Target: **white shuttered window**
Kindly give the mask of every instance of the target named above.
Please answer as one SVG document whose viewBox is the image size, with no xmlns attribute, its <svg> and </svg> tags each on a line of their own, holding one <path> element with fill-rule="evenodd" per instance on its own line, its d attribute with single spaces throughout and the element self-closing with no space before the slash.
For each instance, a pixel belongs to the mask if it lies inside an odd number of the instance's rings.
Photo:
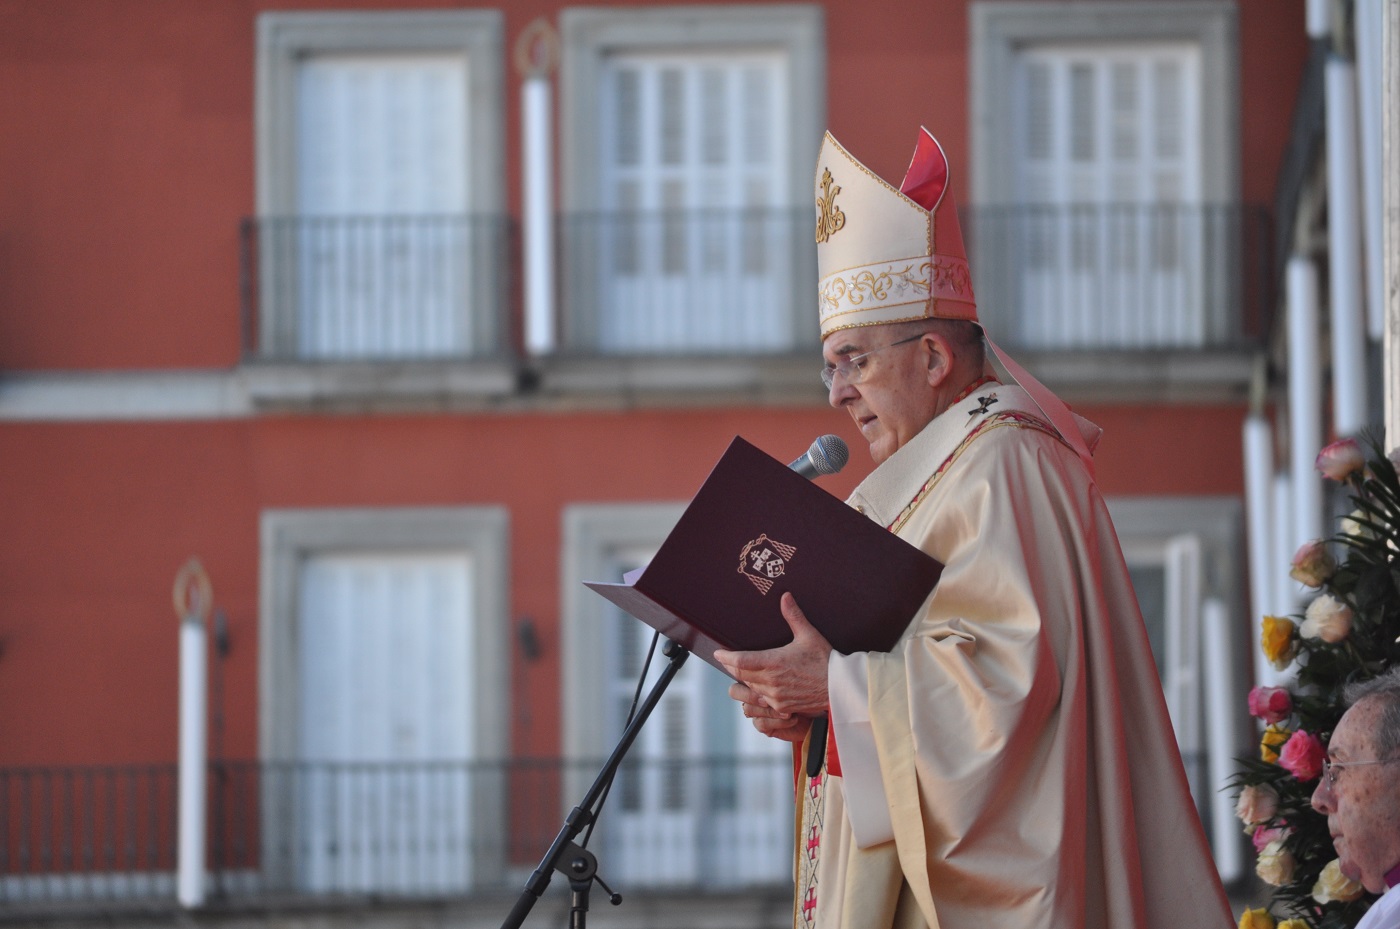
<svg viewBox="0 0 1400 929">
<path fill-rule="evenodd" d="M 309 556 L 301 568 L 297 649 L 300 687 L 299 756 L 307 775 L 298 785 L 305 802 L 297 804 L 299 843 L 307 852 L 300 865 L 299 888 L 315 892 L 398 893 L 458 893 L 471 889 L 471 782 L 467 764 L 473 757 L 475 711 L 471 694 L 474 563 L 470 553 L 328 553 Z"/>
<path fill-rule="evenodd" d="M 762 736 L 742 717 L 737 704 L 727 696 L 729 679 L 694 657 L 681 668 L 635 742 L 619 774 L 604 817 L 607 861 L 619 881 L 634 885 L 697 885 L 728 887 L 777 882 L 790 876 L 792 787 L 788 744 Z M 653 634 L 650 628 L 609 604 L 606 613 L 606 711 L 610 743 L 621 736 Z M 649 561 L 651 550 L 626 550 L 618 554 L 609 575 L 618 576 Z M 643 689 L 644 695 L 668 661 L 658 650 Z"/>
<path fill-rule="evenodd" d="M 786 62 L 780 53 L 611 54 L 604 63 L 600 93 L 601 195 L 604 248 L 600 256 L 599 339 L 609 350 L 770 350 L 788 345 L 792 331 L 789 294 L 794 274 L 787 122 L 782 116 L 790 105 Z"/>
<path fill-rule="evenodd" d="M 308 56 L 297 65 L 297 173 L 299 349 L 303 356 L 333 358 L 426 356 L 462 353 L 470 349 L 468 203 L 468 62 L 462 54 L 322 54 Z"/>
<path fill-rule="evenodd" d="M 1013 108 L 1016 202 L 1026 208 L 1015 226 L 1013 251 L 1021 264 L 1020 341 L 1034 347 L 1142 347 L 1201 344 L 1207 333 L 1204 273 L 1205 214 L 1201 207 L 1200 51 L 1193 43 L 1082 44 L 1028 46 L 1018 54 Z"/>
</svg>

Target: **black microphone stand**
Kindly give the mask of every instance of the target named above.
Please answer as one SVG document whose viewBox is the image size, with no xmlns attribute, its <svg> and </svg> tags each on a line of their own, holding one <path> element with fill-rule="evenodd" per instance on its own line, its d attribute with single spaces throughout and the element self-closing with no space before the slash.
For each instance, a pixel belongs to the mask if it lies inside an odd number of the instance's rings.
<svg viewBox="0 0 1400 929">
<path fill-rule="evenodd" d="M 572 891 L 569 929 L 584 929 L 591 885 L 595 880 L 607 890 L 613 905 L 621 904 L 621 896 L 613 892 L 597 875 L 597 859 L 591 852 L 575 844 L 572 840 L 597 818 L 596 807 L 611 783 L 622 761 L 653 709 L 689 654 L 688 649 L 669 639 L 662 650 L 669 662 L 628 724 L 614 749 L 581 803 L 568 814 L 563 826 L 538 866 L 527 881 L 520 897 L 502 924 L 502 929 L 519 929 L 535 903 L 543 895 L 556 869 L 568 877 Z"/>
</svg>

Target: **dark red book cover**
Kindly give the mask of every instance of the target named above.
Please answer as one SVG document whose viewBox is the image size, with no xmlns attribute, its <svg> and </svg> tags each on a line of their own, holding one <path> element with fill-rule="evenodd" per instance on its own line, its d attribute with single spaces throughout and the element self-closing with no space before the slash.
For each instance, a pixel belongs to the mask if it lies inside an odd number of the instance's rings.
<svg viewBox="0 0 1400 929">
<path fill-rule="evenodd" d="M 939 579 L 943 565 L 744 440 L 736 436 L 649 564 L 620 583 L 586 582 L 587 586 L 716 667 L 715 649 L 756 650 L 778 647 L 792 640 L 779 606 L 782 593 L 790 590 L 807 617 L 839 652 L 887 651 L 894 646 Z"/>
</svg>

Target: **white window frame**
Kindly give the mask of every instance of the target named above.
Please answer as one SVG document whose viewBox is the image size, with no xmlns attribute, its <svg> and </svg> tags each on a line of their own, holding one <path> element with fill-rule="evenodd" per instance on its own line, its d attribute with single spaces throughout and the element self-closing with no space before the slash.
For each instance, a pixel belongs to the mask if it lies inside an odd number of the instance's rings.
<svg viewBox="0 0 1400 929">
<path fill-rule="evenodd" d="M 468 115 L 466 148 L 471 154 L 471 171 L 467 179 L 467 200 L 474 212 L 499 213 L 504 207 L 504 49 L 504 16 L 494 10 L 401 11 L 265 12 L 258 16 L 255 113 L 257 211 L 262 216 L 287 215 L 296 209 L 296 88 L 298 60 L 304 56 L 323 53 L 438 52 L 464 54 L 468 67 Z"/>
<path fill-rule="evenodd" d="M 825 36 L 823 7 L 813 4 L 739 4 L 708 6 L 598 8 L 570 7 L 560 12 L 561 55 L 559 72 L 561 145 L 561 205 L 568 211 L 596 210 L 602 203 L 596 180 L 602 176 L 601 149 L 596 114 L 600 112 L 604 60 L 612 51 L 683 51 L 700 49 L 779 50 L 786 56 L 792 104 L 787 112 L 791 187 L 787 202 L 796 206 L 810 203 L 810 180 L 825 124 Z"/>
<path fill-rule="evenodd" d="M 824 8 L 815 4 L 738 4 L 734 5 L 617 8 L 571 7 L 560 12 L 561 55 L 559 72 L 561 145 L 560 208 L 569 214 L 594 214 L 605 208 L 601 114 L 607 61 L 615 53 L 657 54 L 724 51 L 781 54 L 789 104 L 779 116 L 787 121 L 779 133 L 786 141 L 785 189 L 771 191 L 771 209 L 810 209 L 812 172 L 824 128 L 826 99 Z M 596 350 L 600 294 L 581 287 L 566 300 L 566 327 L 586 352 Z M 816 314 L 801 312 L 802 300 L 795 300 L 784 312 L 781 345 L 792 351 L 818 345 Z M 809 246 L 791 270 L 798 280 L 809 278 L 815 286 L 815 248 Z M 685 355 L 685 345 L 663 347 L 669 355 Z"/>
<path fill-rule="evenodd" d="M 293 216 L 297 210 L 297 96 L 298 62 L 306 56 L 316 54 L 430 52 L 464 55 L 467 65 L 467 113 L 465 148 L 469 155 L 465 181 L 467 202 L 473 216 L 499 217 L 505 209 L 504 102 L 504 15 L 498 10 L 265 12 L 257 18 L 255 111 L 256 205 L 258 217 Z M 264 280 L 259 327 L 273 353 L 291 352 L 296 347 L 286 334 L 293 326 Z M 504 307 L 484 305 L 474 306 L 469 343 L 479 352 L 499 343 Z M 504 268 L 488 266 L 472 270 L 483 279 L 479 292 L 497 294 Z M 262 260 L 263 267 L 273 267 L 271 260 Z"/>
<path fill-rule="evenodd" d="M 974 208 L 1017 205 L 1016 116 L 1016 63 L 1021 50 L 1039 45 L 1127 45 L 1158 42 L 1190 44 L 1200 52 L 1196 107 L 1199 117 L 1198 196 L 1202 204 L 1238 204 L 1240 197 L 1238 43 L 1236 4 L 1222 0 L 1144 0 L 1140 2 L 1042 2 L 983 0 L 970 6 L 970 76 L 971 176 Z M 1206 316 L 1194 325 L 1206 339 L 1225 337 L 1238 324 L 1226 277 L 1208 282 L 1201 310 Z M 998 294 L 997 268 L 989 261 L 990 280 L 983 316 L 994 331 L 1015 332 L 1016 317 L 1024 311 L 1011 293 Z M 1103 379 L 1102 366 L 1086 365 L 1078 374 L 1091 382 Z M 1190 339 L 1166 348 L 1183 348 L 1188 356 L 1196 350 L 1196 342 Z M 1210 313 L 1217 306 L 1227 307 L 1227 313 Z M 970 247 L 978 252 L 976 233 Z"/>
<path fill-rule="evenodd" d="M 1240 185 L 1239 137 L 1238 26 L 1234 2 L 1070 2 L 982 1 L 970 7 L 971 57 L 971 175 L 974 204 L 1007 204 L 1015 192 L 1013 63 L 1020 47 L 1041 43 L 1184 41 L 1197 45 L 1201 53 L 1200 92 L 1201 135 L 1200 194 L 1204 202 L 1229 203 L 1238 201 Z"/>
<path fill-rule="evenodd" d="M 684 503 L 581 504 L 570 506 L 564 511 L 561 604 L 561 654 L 569 657 L 562 668 L 561 709 L 563 732 L 561 747 L 565 759 L 601 759 L 609 752 L 606 714 L 598 712 L 599 696 L 607 691 L 606 671 L 610 664 L 605 654 L 606 636 L 601 634 L 610 608 L 608 601 L 583 585 L 585 581 L 620 581 L 605 575 L 619 550 L 660 547 L 686 508 Z M 586 791 L 591 775 L 587 772 L 575 772 L 572 767 L 565 793 L 577 800 Z"/>
<path fill-rule="evenodd" d="M 264 761 L 294 761 L 299 743 L 298 589 L 301 565 L 308 556 L 323 552 L 469 551 L 475 568 L 472 645 L 472 704 L 475 709 L 475 758 L 484 761 L 505 760 L 508 748 L 509 649 L 508 644 L 508 511 L 500 507 L 465 507 L 457 508 L 370 508 L 265 510 L 261 517 L 259 632 L 259 753 Z M 483 848 L 502 848 L 507 829 L 502 781 L 483 777 L 473 799 L 472 823 Z M 494 881 L 504 863 L 486 854 L 473 864 L 477 882 Z M 263 835 L 277 836 L 285 824 L 265 822 Z"/>
<path fill-rule="evenodd" d="M 574 504 L 564 511 L 561 607 L 561 653 L 568 657 L 562 670 L 561 707 L 564 758 L 566 763 L 561 802 L 566 809 L 583 798 L 597 773 L 596 766 L 612 751 L 615 734 L 610 730 L 605 696 L 614 682 L 606 676 L 617 664 L 605 651 L 616 640 L 605 632 L 616 607 L 583 585 L 583 581 L 619 581 L 605 573 L 616 570 L 619 555 L 659 547 L 686 509 L 686 503 Z M 665 861 L 664 840 L 659 848 L 642 848 L 641 855 L 656 855 L 659 869 L 652 876 L 633 875 L 633 880 L 666 883 L 681 871 L 686 881 L 698 879 L 718 886 L 737 887 L 754 880 L 765 882 L 774 878 L 754 875 L 760 869 L 742 864 L 730 872 L 698 858 L 682 866 L 675 860 Z M 775 849 L 790 838 L 791 821 L 774 832 L 750 822 L 746 850 L 762 856 L 764 864 L 782 865 L 779 858 L 768 858 L 765 849 Z M 742 812 L 715 810 L 703 817 L 725 834 L 733 830 L 738 841 L 745 842 Z M 786 769 L 780 776 L 777 803 L 785 803 L 791 783 Z M 669 660 L 658 653 L 653 659 L 652 680 Z M 667 833 L 667 823 L 650 834 L 652 842 Z M 772 785 L 764 775 L 755 783 L 758 791 Z M 716 682 L 697 682 L 702 693 Z M 617 808 L 608 816 L 623 817 L 629 814 Z M 667 696 L 663 696 L 658 712 L 665 711 Z M 703 839 L 691 849 L 702 853 Z M 692 808 L 681 818 L 697 816 Z M 696 668 L 708 676 L 712 669 Z"/>
</svg>

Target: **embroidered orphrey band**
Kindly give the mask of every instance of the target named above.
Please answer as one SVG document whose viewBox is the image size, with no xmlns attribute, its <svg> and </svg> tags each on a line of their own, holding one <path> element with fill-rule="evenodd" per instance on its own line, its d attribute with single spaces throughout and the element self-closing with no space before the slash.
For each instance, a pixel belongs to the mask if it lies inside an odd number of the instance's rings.
<svg viewBox="0 0 1400 929">
<path fill-rule="evenodd" d="M 1063 440 L 1052 427 L 1038 418 L 1016 411 L 1006 411 L 988 417 L 971 430 L 935 471 L 896 518 L 887 528 L 893 532 L 898 533 L 950 466 L 978 436 L 1000 426 L 1013 426 L 1036 429 L 1065 444 Z"/>
</svg>

